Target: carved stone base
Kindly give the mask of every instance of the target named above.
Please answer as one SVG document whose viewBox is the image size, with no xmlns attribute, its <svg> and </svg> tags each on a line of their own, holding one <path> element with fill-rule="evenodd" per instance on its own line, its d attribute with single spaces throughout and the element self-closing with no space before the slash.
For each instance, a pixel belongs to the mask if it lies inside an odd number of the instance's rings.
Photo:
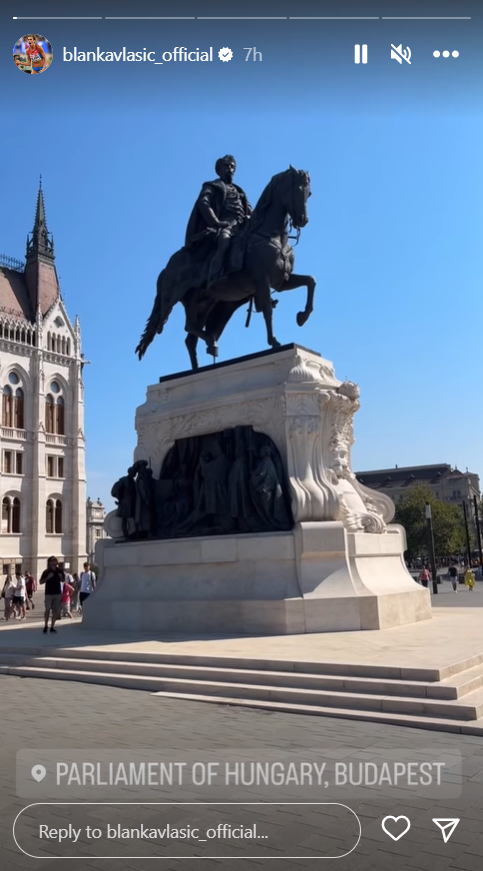
<svg viewBox="0 0 483 871">
<path fill-rule="evenodd" d="M 274 444 L 288 488 L 287 513 L 289 531 L 235 533 L 229 519 L 234 517 L 233 500 L 222 502 L 212 490 L 210 514 L 218 518 L 209 536 L 204 529 L 192 536 L 189 525 L 177 530 L 193 537 L 162 537 L 158 540 L 122 541 L 121 519 L 112 511 L 104 526 L 113 540 L 98 542 L 95 559 L 101 570 L 99 590 L 87 600 L 84 615 L 86 626 L 154 632 L 278 634 L 387 628 L 431 618 L 429 591 L 416 585 L 407 571 L 403 557 L 405 545 L 403 528 L 390 525 L 395 509 L 390 498 L 361 486 L 351 469 L 350 452 L 353 439 L 353 413 L 359 409 L 359 391 L 356 383 L 337 381 L 332 364 L 314 352 L 292 344 L 274 351 L 244 357 L 198 371 L 169 376 L 148 388 L 146 403 L 136 410 L 138 441 L 134 460 L 149 465 L 163 498 L 170 498 L 160 485 L 164 462 L 176 441 L 183 456 L 182 441 L 219 434 L 217 452 L 221 456 L 227 433 L 235 427 L 251 427 Z M 253 475 L 253 458 L 245 461 L 247 475 Z M 143 523 L 133 530 L 142 537 Z M 143 517 L 137 508 L 129 518 Z M 192 504 L 200 505 L 203 499 L 192 497 Z"/>
<path fill-rule="evenodd" d="M 213 536 L 171 540 L 119 543 L 103 539 L 97 546 L 96 556 L 101 572 L 99 588 L 84 604 L 84 625 L 90 629 L 111 629 L 152 633 L 193 634 L 254 634 L 275 635 L 387 628 L 428 619 L 431 615 L 429 592 L 415 583 L 407 572 L 403 560 L 404 532 L 400 526 L 389 526 L 386 534 L 348 533 L 340 522 L 300 523 L 290 532 Z"/>
</svg>

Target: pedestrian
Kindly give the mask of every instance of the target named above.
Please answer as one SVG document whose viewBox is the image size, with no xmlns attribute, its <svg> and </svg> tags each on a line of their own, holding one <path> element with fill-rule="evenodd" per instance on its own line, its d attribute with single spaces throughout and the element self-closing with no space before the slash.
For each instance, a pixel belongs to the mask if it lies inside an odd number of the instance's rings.
<svg viewBox="0 0 483 871">
<path fill-rule="evenodd" d="M 458 570 L 457 565 L 453 563 L 449 568 L 448 572 L 454 593 L 457 593 L 458 585 Z"/>
<path fill-rule="evenodd" d="M 64 571 L 65 579 L 62 585 L 61 598 L 61 609 L 59 619 L 63 617 L 67 616 L 71 617 L 71 606 L 70 602 L 71 598 L 71 590 L 67 590 L 68 596 L 68 613 L 66 613 L 66 609 L 63 607 L 65 600 L 63 595 L 64 591 L 64 587 L 65 583 L 69 585 L 73 590 L 73 579 L 72 575 L 68 572 L 63 563 L 61 563 L 60 566 Z"/>
<path fill-rule="evenodd" d="M 12 574 L 7 574 L 2 592 L 2 596 L 4 599 L 4 618 L 7 622 L 12 615 L 13 611 L 12 603 L 13 597 L 16 587 L 16 585 L 12 578 Z"/>
<path fill-rule="evenodd" d="M 45 585 L 45 610 L 44 615 L 45 623 L 43 632 L 47 634 L 48 628 L 49 617 L 52 613 L 50 631 L 56 633 L 55 623 L 60 615 L 61 604 L 62 586 L 65 581 L 65 572 L 58 566 L 58 561 L 56 557 L 49 557 L 47 564 L 47 569 L 43 572 L 39 581 L 40 585 Z"/>
<path fill-rule="evenodd" d="M 468 591 L 472 592 L 475 585 L 475 579 L 474 574 L 470 566 L 468 565 L 465 571 L 464 578 L 464 582 L 468 589 Z"/>
<path fill-rule="evenodd" d="M 424 565 L 419 575 L 419 581 L 421 582 L 422 586 L 427 588 L 428 586 L 429 581 L 431 580 L 431 576 L 429 571 L 427 567 L 425 566 Z"/>
<path fill-rule="evenodd" d="M 87 561 L 84 565 L 84 571 L 81 575 L 80 580 L 80 592 L 79 597 L 81 610 L 84 602 L 94 590 L 96 585 L 96 577 L 94 572 L 90 569 L 90 565 Z"/>
<path fill-rule="evenodd" d="M 35 579 L 31 573 L 27 572 L 25 574 L 26 589 L 27 599 L 27 607 L 30 607 L 32 610 L 35 609 L 35 605 L 33 601 L 33 595 L 37 588 L 37 584 Z"/>
<path fill-rule="evenodd" d="M 78 573 L 74 573 L 72 577 L 73 578 L 72 583 L 74 590 L 71 599 L 71 614 L 73 610 L 74 611 L 78 612 L 79 608 L 79 600 L 80 582 L 79 578 Z"/>
<path fill-rule="evenodd" d="M 74 586 L 69 582 L 68 578 L 72 576 L 67 575 L 62 587 L 61 600 L 61 617 L 67 617 L 72 619 L 71 606 L 71 596 L 74 591 Z"/>
<path fill-rule="evenodd" d="M 13 606 L 19 619 L 22 620 L 26 618 L 26 608 L 25 604 L 26 598 L 26 584 L 24 576 L 20 572 L 16 572 L 15 579 L 15 588 L 13 596 Z"/>
</svg>

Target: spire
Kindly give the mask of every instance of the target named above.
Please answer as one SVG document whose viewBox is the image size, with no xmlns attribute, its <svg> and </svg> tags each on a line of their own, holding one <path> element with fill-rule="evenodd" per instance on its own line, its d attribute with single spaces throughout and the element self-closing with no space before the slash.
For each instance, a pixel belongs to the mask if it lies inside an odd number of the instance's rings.
<svg viewBox="0 0 483 871">
<path fill-rule="evenodd" d="M 47 229 L 42 178 L 40 177 L 33 230 L 27 238 L 25 277 L 30 299 L 32 320 L 42 318 L 60 296 L 59 283 L 55 265 L 53 240 Z"/>
<path fill-rule="evenodd" d="M 42 186 L 42 175 L 40 177 L 34 225 L 31 235 L 27 240 L 27 260 L 37 259 L 40 256 L 50 261 L 54 261 L 54 245 L 52 237 L 48 232 L 46 221 L 44 198 Z"/>
</svg>

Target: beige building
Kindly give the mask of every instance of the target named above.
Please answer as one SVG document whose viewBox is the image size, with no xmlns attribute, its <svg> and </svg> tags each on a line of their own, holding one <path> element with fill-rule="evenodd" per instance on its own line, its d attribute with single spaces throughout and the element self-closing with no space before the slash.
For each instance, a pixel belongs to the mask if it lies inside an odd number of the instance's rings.
<svg viewBox="0 0 483 871">
<path fill-rule="evenodd" d="M 7 257 L 0 258 L 0 388 L 2 392 L 0 491 L 1 507 L 0 561 L 4 573 L 17 565 L 38 575 L 45 567 L 48 556 L 53 554 L 70 566 L 71 571 L 78 571 L 86 557 L 86 491 L 83 382 L 82 378 L 83 360 L 79 319 L 71 323 L 61 296 L 55 264 L 53 239 L 47 230 L 43 192 L 39 187 L 33 231 L 28 239 L 25 264 Z"/>
<path fill-rule="evenodd" d="M 87 512 L 86 516 L 87 524 L 87 551 L 89 562 L 95 563 L 95 549 L 96 543 L 100 540 L 108 537 L 104 527 L 104 521 L 106 516 L 106 512 L 104 506 L 98 497 L 97 501 L 92 501 L 89 496 L 87 500 Z"/>
<path fill-rule="evenodd" d="M 481 497 L 480 490 L 479 475 L 468 471 L 464 472 L 447 464 L 438 464 L 425 466 L 401 467 L 396 466 L 390 469 L 362 471 L 356 473 L 357 480 L 366 486 L 387 494 L 396 504 L 407 492 L 412 485 L 423 483 L 429 487 L 436 498 L 446 502 L 460 505 L 465 502 L 470 516 L 474 516 L 474 495 L 479 502 Z"/>
</svg>

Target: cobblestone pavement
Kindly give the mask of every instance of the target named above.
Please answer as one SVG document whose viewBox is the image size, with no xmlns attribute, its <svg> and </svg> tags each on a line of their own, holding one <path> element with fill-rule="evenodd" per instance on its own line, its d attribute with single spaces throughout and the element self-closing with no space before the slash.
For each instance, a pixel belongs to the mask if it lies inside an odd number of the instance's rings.
<svg viewBox="0 0 483 871">
<path fill-rule="evenodd" d="M 76 683 L 36 680 L 5 676 L 0 677 L 2 736 L 0 751 L 1 777 L 0 798 L 2 871 L 33 868 L 56 871 L 90 869 L 153 871 L 154 866 L 167 871 L 203 871 L 214 866 L 237 869 L 266 865 L 269 871 L 318 867 L 343 871 L 446 871 L 480 871 L 483 866 L 483 745 L 481 739 L 374 724 L 246 709 L 159 698 L 143 692 Z M 420 756 L 425 748 L 460 750 L 464 756 L 462 797 L 443 801 L 412 797 L 393 799 L 385 798 L 383 789 L 368 791 L 368 798 L 347 796 L 346 802 L 360 818 L 363 836 L 355 852 L 340 859 L 301 858 L 177 859 L 140 860 L 136 859 L 93 859 L 91 845 L 84 843 L 84 859 L 54 859 L 61 854 L 56 841 L 49 845 L 50 858 L 32 859 L 17 849 L 12 836 L 12 824 L 19 811 L 31 801 L 16 796 L 15 755 L 22 743 L 28 747 L 58 748 L 155 749 L 192 751 L 252 748 L 283 751 L 316 747 L 345 754 L 357 747 L 369 760 L 383 749 L 389 753 L 398 747 Z M 292 857 L 308 850 L 315 856 L 320 845 L 320 818 L 310 807 L 285 807 L 280 842 L 289 838 Z M 395 842 L 382 832 L 381 821 L 385 815 L 407 815 L 412 825 L 406 836 Z M 431 818 L 461 816 L 461 822 L 446 845 Z M 336 841 L 344 838 L 342 818 L 329 809 L 330 833 Z M 279 825 L 280 810 L 267 805 L 259 817 L 269 825 Z M 253 845 L 240 842 L 238 856 L 253 856 Z M 196 811 L 196 821 L 202 824 L 208 812 L 202 807 Z M 129 824 L 139 825 L 139 817 L 134 809 Z M 251 788 L 250 801 L 261 800 L 255 788 Z M 174 845 L 172 853 L 182 855 L 182 845 Z M 99 821 L 105 821 L 106 808 L 100 808 Z M 63 811 L 64 819 L 74 811 Z"/>
</svg>

